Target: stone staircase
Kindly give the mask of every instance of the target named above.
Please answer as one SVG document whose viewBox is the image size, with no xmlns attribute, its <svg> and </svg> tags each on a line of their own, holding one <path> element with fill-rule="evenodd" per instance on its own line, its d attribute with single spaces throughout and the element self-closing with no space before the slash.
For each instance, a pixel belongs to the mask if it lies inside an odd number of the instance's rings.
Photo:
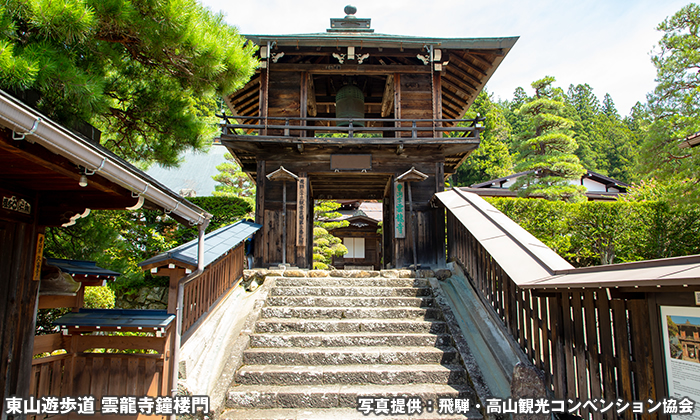
<svg viewBox="0 0 700 420">
<path fill-rule="evenodd" d="M 249 348 L 244 351 L 241 366 L 236 373 L 228 394 L 227 408 L 221 419 L 365 419 L 369 418 L 414 419 L 481 419 L 475 392 L 469 385 L 468 376 L 439 307 L 436 303 L 428 280 L 423 278 L 399 278 L 396 270 L 377 272 L 331 272 L 338 277 L 268 277 L 265 282 L 274 282 L 250 338 Z M 464 414 L 438 414 L 439 398 L 458 398 L 462 402 L 469 400 L 469 410 Z M 421 413 L 404 406 L 405 413 L 396 407 L 420 397 Z M 375 274 L 369 278 L 340 277 Z M 358 404 L 365 404 L 367 415 L 358 409 Z M 370 398 L 361 403 L 360 397 Z"/>
</svg>

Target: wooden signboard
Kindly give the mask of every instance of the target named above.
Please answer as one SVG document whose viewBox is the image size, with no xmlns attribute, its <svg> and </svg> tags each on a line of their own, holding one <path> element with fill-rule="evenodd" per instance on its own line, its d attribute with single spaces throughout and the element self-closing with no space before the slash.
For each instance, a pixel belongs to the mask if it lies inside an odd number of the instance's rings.
<svg viewBox="0 0 700 420">
<path fill-rule="evenodd" d="M 296 246 L 306 246 L 308 209 L 307 197 L 308 185 L 308 178 L 300 176 L 297 182 L 297 218 L 296 241 Z"/>
<path fill-rule="evenodd" d="M 394 184 L 394 216 L 395 238 L 406 238 L 405 206 L 405 185 L 402 181 Z"/>
</svg>

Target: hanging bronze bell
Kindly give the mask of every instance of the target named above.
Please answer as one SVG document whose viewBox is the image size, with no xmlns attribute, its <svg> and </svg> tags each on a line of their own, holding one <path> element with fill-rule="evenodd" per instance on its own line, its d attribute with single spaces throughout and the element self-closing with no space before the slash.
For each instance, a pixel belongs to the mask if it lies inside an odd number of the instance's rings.
<svg viewBox="0 0 700 420">
<path fill-rule="evenodd" d="M 346 85 L 339 89 L 336 95 L 336 118 L 343 118 L 364 119 L 364 97 L 361 89 L 355 85 Z M 361 121 L 353 121 L 353 127 L 364 127 L 365 123 Z M 349 121 L 337 121 L 335 126 L 349 126 Z"/>
</svg>

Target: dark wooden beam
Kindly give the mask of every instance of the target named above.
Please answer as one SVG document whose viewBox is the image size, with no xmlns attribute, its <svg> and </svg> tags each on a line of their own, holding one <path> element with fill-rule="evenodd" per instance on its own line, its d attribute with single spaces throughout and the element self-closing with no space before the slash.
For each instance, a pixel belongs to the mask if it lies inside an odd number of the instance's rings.
<svg viewBox="0 0 700 420">
<path fill-rule="evenodd" d="M 452 52 L 449 57 L 451 62 L 455 62 L 461 66 L 469 68 L 484 77 L 489 76 L 484 70 L 477 66 L 469 62 L 467 59 L 462 57 L 456 53 Z"/>
<path fill-rule="evenodd" d="M 298 72 L 305 71 L 311 74 L 331 74 L 346 75 L 359 74 L 368 75 L 375 74 L 384 75 L 393 73 L 414 74 L 421 74 L 430 73 L 430 66 L 420 65 L 399 65 L 395 64 L 383 65 L 376 65 L 332 64 L 325 65 L 305 64 L 278 64 L 272 65 L 270 70 L 274 72 L 279 71 L 289 71 Z"/>
<path fill-rule="evenodd" d="M 34 164 L 72 180 L 77 184 L 80 178 L 80 174 L 77 166 L 66 159 L 57 155 L 38 145 L 24 141 L 17 141 L 8 144 L 5 136 L 0 136 L 0 150 L 13 155 L 20 159 L 32 164 Z M 130 193 L 126 189 L 105 179 L 98 174 L 89 177 L 90 185 L 99 190 L 107 193 L 111 195 L 118 195 L 122 196 Z"/>
<path fill-rule="evenodd" d="M 444 68 L 447 73 L 454 73 L 454 77 L 462 80 L 466 83 L 469 83 L 465 80 L 469 80 L 477 85 L 472 85 L 474 88 L 474 90 L 477 90 L 477 86 L 479 86 L 483 83 L 480 79 L 470 74 L 464 70 L 455 62 L 455 65 L 449 65 Z"/>
</svg>

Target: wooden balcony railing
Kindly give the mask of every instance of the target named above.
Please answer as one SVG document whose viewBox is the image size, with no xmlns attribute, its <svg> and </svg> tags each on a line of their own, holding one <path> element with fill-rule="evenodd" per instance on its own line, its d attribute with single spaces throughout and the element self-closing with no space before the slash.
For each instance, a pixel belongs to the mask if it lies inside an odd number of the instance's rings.
<svg viewBox="0 0 700 420">
<path fill-rule="evenodd" d="M 478 124 L 485 118 L 467 119 L 375 119 L 340 118 L 261 117 L 217 115 L 222 119 L 222 139 L 250 139 L 259 142 L 277 141 L 283 140 L 325 143 L 342 142 L 352 138 L 354 143 L 393 144 L 399 142 L 407 144 L 415 143 L 419 144 L 465 143 L 478 142 L 479 133 L 484 127 Z M 339 122 L 346 122 L 348 126 L 335 126 Z M 333 137 L 338 134 L 342 134 L 348 137 Z"/>
<path fill-rule="evenodd" d="M 243 242 L 235 248 L 231 250 L 218 261 L 209 265 L 201 276 L 185 285 L 183 298 L 182 327 L 183 335 L 214 305 L 216 301 L 242 277 L 243 273 L 245 256 Z"/>
<path fill-rule="evenodd" d="M 650 346 L 652 339 L 649 326 L 649 308 L 645 300 L 611 299 L 604 290 L 562 291 L 549 290 L 545 293 L 518 287 L 483 246 L 453 214 L 447 211 L 448 258 L 458 262 L 468 275 L 470 281 L 485 302 L 490 304 L 517 343 L 533 364 L 544 372 L 546 384 L 557 399 L 580 401 L 597 400 L 614 401 L 646 401 L 655 397 L 653 361 Z M 584 408 L 578 414 L 592 420 L 619 419 L 614 409 L 604 413 Z M 658 418 L 658 414 L 644 413 L 643 419 Z M 630 418 L 630 412 L 625 412 L 624 418 Z"/>
</svg>

